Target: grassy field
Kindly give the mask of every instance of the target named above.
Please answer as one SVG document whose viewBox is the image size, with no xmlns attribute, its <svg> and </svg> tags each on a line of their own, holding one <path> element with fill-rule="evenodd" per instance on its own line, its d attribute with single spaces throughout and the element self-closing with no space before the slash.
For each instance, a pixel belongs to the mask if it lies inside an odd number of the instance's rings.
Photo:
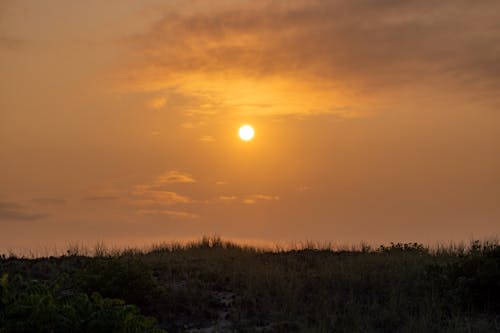
<svg viewBox="0 0 500 333">
<path fill-rule="evenodd" d="M 185 245 L 166 244 L 147 250 L 108 250 L 98 245 L 90 254 L 74 246 L 64 256 L 27 259 L 4 255 L 0 261 L 0 332 L 285 332 L 500 332 L 500 246 L 498 242 L 472 242 L 467 246 L 448 246 L 430 250 L 419 244 L 392 244 L 375 248 L 361 246 L 356 249 L 342 250 L 310 244 L 292 249 L 277 249 L 273 251 L 241 246 L 213 237 Z"/>
</svg>

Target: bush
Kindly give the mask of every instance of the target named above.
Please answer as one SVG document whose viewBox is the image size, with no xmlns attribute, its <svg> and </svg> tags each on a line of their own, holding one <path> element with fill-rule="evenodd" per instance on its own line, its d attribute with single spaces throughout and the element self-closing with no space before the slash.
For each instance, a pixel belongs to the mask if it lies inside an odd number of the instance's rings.
<svg viewBox="0 0 500 333">
<path fill-rule="evenodd" d="M 20 278 L 15 279 L 14 283 L 10 286 L 6 274 L 3 274 L 0 285 L 0 333 L 15 333 L 34 332 L 45 333 L 72 332 L 76 333 L 85 332 L 103 333 L 108 332 L 125 333 L 137 333 L 141 332 L 159 333 L 164 331 L 155 328 L 156 321 L 154 318 L 142 316 L 136 306 L 125 304 L 123 300 L 104 298 L 98 293 L 92 293 L 90 297 L 86 294 L 80 293 L 65 292 L 56 285 L 51 287 L 45 283 L 36 280 L 24 281 Z"/>
<path fill-rule="evenodd" d="M 154 332 L 154 320 L 140 315 L 138 308 L 124 304 L 136 304 L 144 314 L 155 316 L 169 332 L 203 331 L 272 332 L 499 332 L 500 315 L 500 247 L 498 242 L 472 242 L 470 246 L 460 245 L 430 249 L 418 243 L 394 243 L 371 250 L 368 246 L 350 250 L 336 250 L 332 247 L 320 248 L 313 244 L 289 250 L 266 251 L 254 248 L 242 247 L 213 238 L 205 238 L 198 243 L 158 247 L 150 252 L 132 251 L 108 253 L 100 251 L 97 257 L 72 256 L 33 259 L 15 258 L 0 259 L 0 271 L 16 278 L 7 281 L 6 275 L 1 279 L 0 298 L 0 332 Z"/>
<path fill-rule="evenodd" d="M 152 303 L 152 298 L 162 294 L 157 291 L 151 268 L 143 262 L 132 257 L 111 257 L 109 258 L 96 258 L 88 263 L 85 267 L 79 270 L 77 274 L 76 283 L 73 287 L 87 293 L 98 292 L 106 297 L 123 299 L 128 303 L 135 304 L 142 308 L 146 307 Z"/>
</svg>

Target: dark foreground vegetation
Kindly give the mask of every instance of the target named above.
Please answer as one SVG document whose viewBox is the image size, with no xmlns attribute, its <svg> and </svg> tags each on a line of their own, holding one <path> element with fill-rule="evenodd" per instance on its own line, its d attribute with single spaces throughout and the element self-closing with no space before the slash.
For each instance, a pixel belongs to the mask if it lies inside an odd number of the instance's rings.
<svg viewBox="0 0 500 333">
<path fill-rule="evenodd" d="M 32 259 L 4 256 L 0 261 L 0 332 L 278 332 L 500 332 L 500 245 L 496 242 L 473 242 L 468 246 L 452 246 L 430 250 L 418 244 L 393 244 L 375 249 L 364 246 L 354 250 L 336 250 L 328 246 L 322 247 L 310 245 L 290 250 L 267 251 L 249 247 L 243 247 L 214 238 L 207 238 L 196 243 L 185 245 L 162 245 L 147 251 L 132 250 L 110 251 L 98 246 L 91 255 L 73 247 L 65 256 Z"/>
</svg>

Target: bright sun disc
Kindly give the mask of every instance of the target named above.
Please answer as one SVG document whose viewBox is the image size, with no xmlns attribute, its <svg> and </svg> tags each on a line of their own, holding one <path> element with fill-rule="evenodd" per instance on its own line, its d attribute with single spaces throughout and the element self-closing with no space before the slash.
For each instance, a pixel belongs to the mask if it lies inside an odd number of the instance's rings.
<svg viewBox="0 0 500 333">
<path fill-rule="evenodd" d="M 244 125 L 239 128 L 239 136 L 242 140 L 247 141 L 251 140 L 254 136 L 254 129 L 249 125 Z"/>
</svg>

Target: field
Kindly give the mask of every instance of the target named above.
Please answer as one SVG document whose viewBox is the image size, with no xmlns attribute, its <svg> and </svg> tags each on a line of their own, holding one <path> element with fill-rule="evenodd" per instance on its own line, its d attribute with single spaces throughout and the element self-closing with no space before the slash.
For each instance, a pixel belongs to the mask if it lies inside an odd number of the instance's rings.
<svg viewBox="0 0 500 333">
<path fill-rule="evenodd" d="M 451 245 L 430 249 L 416 243 L 387 245 L 376 248 L 365 246 L 348 249 L 338 249 L 329 245 L 307 244 L 291 248 L 270 250 L 241 246 L 214 237 L 187 244 L 164 244 L 145 250 L 109 250 L 99 245 L 91 251 L 73 247 L 59 257 L 24 258 L 13 255 L 3 255 L 0 261 L 0 332 L 266 332 L 500 332 L 500 245 L 496 242 L 473 241 L 468 246 Z"/>
</svg>

